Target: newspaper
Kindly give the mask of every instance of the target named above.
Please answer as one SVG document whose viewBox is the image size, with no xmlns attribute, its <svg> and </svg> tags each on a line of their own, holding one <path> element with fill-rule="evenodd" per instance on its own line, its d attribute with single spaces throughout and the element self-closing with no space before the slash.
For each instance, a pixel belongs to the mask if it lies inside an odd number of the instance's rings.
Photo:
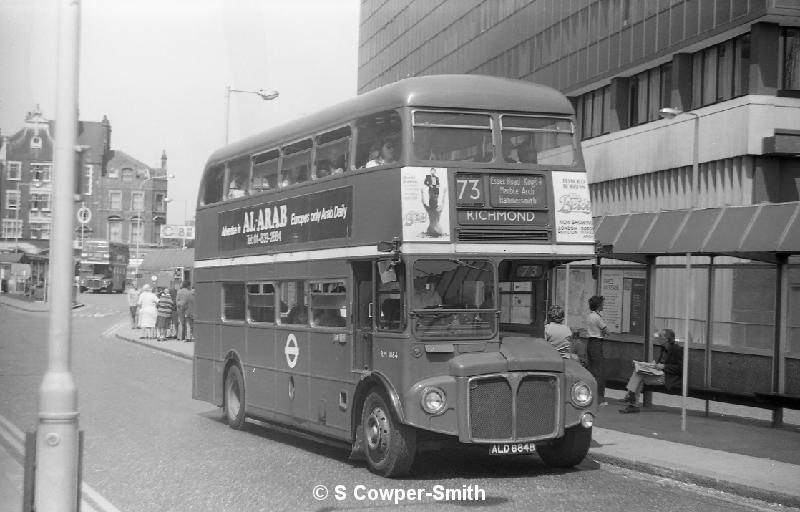
<svg viewBox="0 0 800 512">
<path fill-rule="evenodd" d="M 642 374 L 658 376 L 663 376 L 664 372 L 656 367 L 656 363 L 648 362 L 633 361 L 636 372 Z"/>
</svg>

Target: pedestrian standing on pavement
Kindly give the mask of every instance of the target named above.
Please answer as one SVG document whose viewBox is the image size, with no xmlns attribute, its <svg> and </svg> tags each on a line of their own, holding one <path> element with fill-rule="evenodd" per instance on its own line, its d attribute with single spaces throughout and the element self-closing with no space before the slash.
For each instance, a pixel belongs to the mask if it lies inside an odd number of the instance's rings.
<svg viewBox="0 0 800 512">
<path fill-rule="evenodd" d="M 663 385 L 669 391 L 682 385 L 682 350 L 675 342 L 675 332 L 670 329 L 662 329 L 656 334 L 657 338 L 664 340 L 658 361 L 648 367 L 661 371 L 661 375 L 655 375 L 651 371 L 635 369 L 630 378 L 626 387 L 627 393 L 623 401 L 627 404 L 619 413 L 639 413 L 638 397 L 641 393 L 645 384 L 654 385 Z"/>
<path fill-rule="evenodd" d="M 165 341 L 171 324 L 173 312 L 175 309 L 175 304 L 168 289 L 162 291 L 157 303 L 157 321 L 156 328 L 158 341 Z"/>
<path fill-rule="evenodd" d="M 577 359 L 574 353 L 572 338 L 572 332 L 570 328 L 563 324 L 565 315 L 563 308 L 558 305 L 553 305 L 548 311 L 548 322 L 544 327 L 545 340 L 553 346 L 560 353 L 563 358 L 572 359 Z"/>
<path fill-rule="evenodd" d="M 587 365 L 588 369 L 596 379 L 598 388 L 598 399 L 601 406 L 609 405 L 604 396 L 605 388 L 605 369 L 603 347 L 603 341 L 608 332 L 607 325 L 600 313 L 603 309 L 604 297 L 595 295 L 588 299 L 588 303 L 590 311 L 586 317 L 584 322 L 588 337 L 587 350 Z"/>
<path fill-rule="evenodd" d="M 174 305 L 172 316 L 170 319 L 170 325 L 168 331 L 168 333 L 165 337 L 173 339 L 178 339 L 179 321 L 179 314 L 177 309 L 177 305 L 178 283 L 172 283 L 168 289 L 169 293 Z"/>
<path fill-rule="evenodd" d="M 191 285 L 188 280 L 184 280 L 176 296 L 176 303 L 178 319 L 178 339 L 183 340 L 187 340 L 187 329 L 186 314 L 187 300 L 191 295 Z"/>
<path fill-rule="evenodd" d="M 184 318 L 184 332 L 187 342 L 194 341 L 193 326 L 195 311 L 195 298 L 193 289 L 189 287 L 189 293 L 186 299 Z"/>
<path fill-rule="evenodd" d="M 139 329 L 138 322 L 138 301 L 140 293 L 136 286 L 134 282 L 130 282 L 127 291 L 127 296 L 130 313 L 131 323 L 131 329 Z"/>
<path fill-rule="evenodd" d="M 139 326 L 144 329 L 143 336 L 139 339 L 151 339 L 155 337 L 155 331 L 157 315 L 157 303 L 158 299 L 156 295 L 152 292 L 149 284 L 145 284 L 142 288 L 138 301 L 139 309 Z"/>
</svg>

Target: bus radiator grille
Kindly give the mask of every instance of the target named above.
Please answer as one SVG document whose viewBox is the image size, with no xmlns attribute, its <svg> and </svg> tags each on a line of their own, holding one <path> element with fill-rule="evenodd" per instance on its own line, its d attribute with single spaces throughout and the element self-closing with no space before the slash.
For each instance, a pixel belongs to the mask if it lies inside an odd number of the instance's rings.
<svg viewBox="0 0 800 512">
<path fill-rule="evenodd" d="M 517 438 L 529 438 L 546 436 L 555 432 L 557 428 L 556 413 L 559 409 L 557 399 L 557 380 L 555 376 L 528 376 L 523 379 L 518 388 L 517 397 L 516 432 Z"/>
<path fill-rule="evenodd" d="M 502 377 L 489 378 L 472 380 L 470 387 L 470 415 L 471 435 L 473 439 L 512 439 L 512 389 L 508 381 Z"/>
</svg>

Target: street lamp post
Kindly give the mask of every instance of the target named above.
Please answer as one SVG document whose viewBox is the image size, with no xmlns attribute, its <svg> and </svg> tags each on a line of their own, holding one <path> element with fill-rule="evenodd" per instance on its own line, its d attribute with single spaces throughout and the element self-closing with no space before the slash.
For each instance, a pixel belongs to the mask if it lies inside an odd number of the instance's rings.
<svg viewBox="0 0 800 512">
<path fill-rule="evenodd" d="M 692 253 L 686 253 L 686 275 L 688 295 L 685 305 L 685 320 L 682 365 L 682 416 L 681 427 L 682 431 L 686 431 L 687 417 L 686 413 L 688 388 L 688 367 L 690 332 L 689 323 L 694 301 L 694 285 L 691 274 L 692 270 Z M 681 114 L 694 116 L 693 129 L 692 177 L 691 203 L 690 208 L 698 207 L 699 165 L 699 116 L 695 113 L 682 111 L 676 108 L 664 107 L 659 110 L 659 116 L 668 119 L 672 119 Z"/>
<path fill-rule="evenodd" d="M 229 140 L 229 129 L 230 107 L 230 99 L 231 93 L 240 93 L 251 94 L 259 96 L 262 100 L 267 101 L 274 100 L 279 96 L 279 92 L 274 90 L 269 91 L 265 91 L 262 89 L 257 91 L 233 89 L 229 86 L 226 86 L 226 100 L 225 123 L 225 144 L 228 144 Z"/>
</svg>

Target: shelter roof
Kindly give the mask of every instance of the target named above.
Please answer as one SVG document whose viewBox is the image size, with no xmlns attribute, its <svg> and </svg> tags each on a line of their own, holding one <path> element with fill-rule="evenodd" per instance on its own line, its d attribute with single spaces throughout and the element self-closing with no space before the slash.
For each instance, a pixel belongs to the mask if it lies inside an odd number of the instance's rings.
<svg viewBox="0 0 800 512">
<path fill-rule="evenodd" d="M 596 240 L 599 244 L 610 245 L 610 252 L 603 257 L 640 261 L 649 256 L 691 254 L 702 255 L 728 255 L 749 259 L 776 262 L 779 254 L 800 254 L 800 202 L 766 203 L 747 206 L 729 206 L 714 208 L 679 210 L 602 216 L 594 219 Z"/>
<path fill-rule="evenodd" d="M 182 267 L 189 268 L 193 267 L 194 259 L 194 248 L 187 248 L 185 249 L 160 249 L 149 252 L 145 255 L 139 269 L 140 271 L 154 271 Z"/>
</svg>

